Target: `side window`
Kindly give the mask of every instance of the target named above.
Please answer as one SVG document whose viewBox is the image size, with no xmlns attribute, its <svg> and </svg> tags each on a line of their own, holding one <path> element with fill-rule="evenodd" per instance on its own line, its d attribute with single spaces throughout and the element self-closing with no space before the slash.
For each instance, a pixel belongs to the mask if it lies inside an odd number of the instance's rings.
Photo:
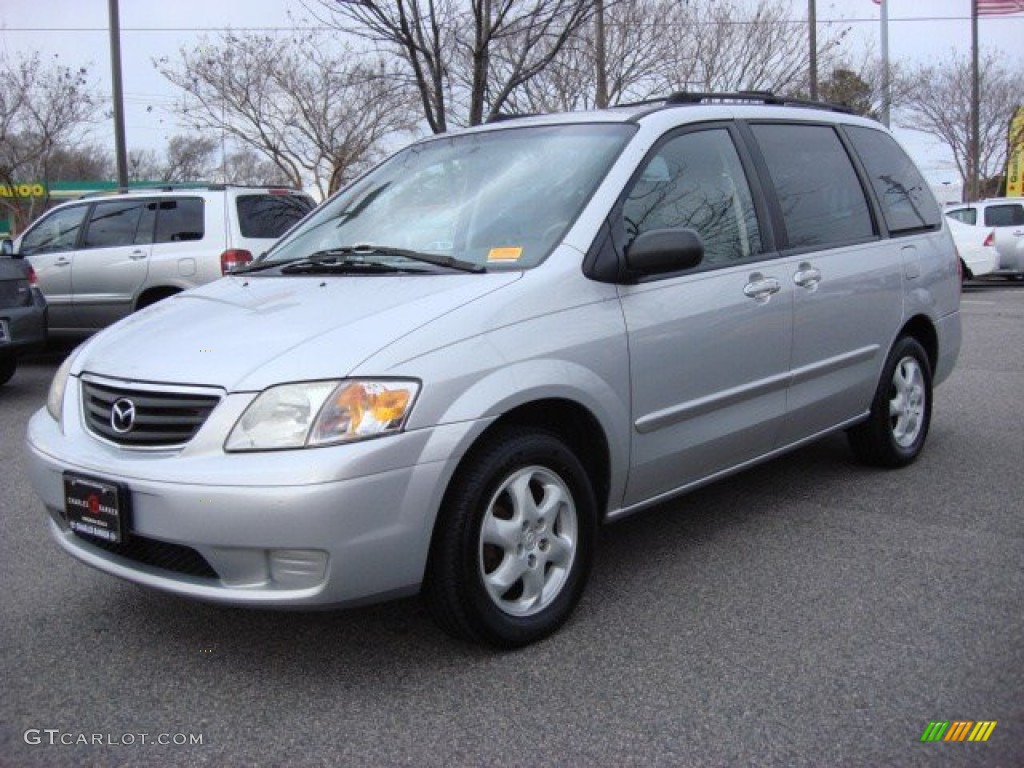
<svg viewBox="0 0 1024 768">
<path fill-rule="evenodd" d="M 896 233 L 938 227 L 941 221 L 941 211 L 927 183 L 905 152 L 890 135 L 882 131 L 868 128 L 847 126 L 845 130 L 868 174 L 875 193 L 881 204 L 883 215 L 890 233 Z"/>
<path fill-rule="evenodd" d="M 158 208 L 155 243 L 163 243 L 201 240 L 205 234 L 204 217 L 205 203 L 203 198 L 190 197 L 160 200 L 153 205 Z"/>
<path fill-rule="evenodd" d="M 875 234 L 867 200 L 851 161 L 834 129 L 829 126 L 782 124 L 760 124 L 751 126 L 768 168 L 780 204 L 790 248 L 835 246 L 867 239 Z"/>
<path fill-rule="evenodd" d="M 947 212 L 947 216 L 966 224 L 973 225 L 977 225 L 977 211 L 973 208 L 963 208 L 961 209 L 952 210 Z"/>
<path fill-rule="evenodd" d="M 988 205 L 984 210 L 984 222 L 986 226 L 1000 227 L 1005 226 L 1019 226 L 1024 225 L 1024 205 L 1018 204 L 998 204 L 996 205 Z"/>
<path fill-rule="evenodd" d="M 628 242 L 643 232 L 664 228 L 688 228 L 699 232 L 705 247 L 705 265 L 723 265 L 747 259 L 762 252 L 760 233 L 750 190 L 736 150 L 728 131 L 723 128 L 687 133 L 670 139 L 646 160 L 641 173 L 629 191 L 623 205 L 623 221 Z"/>
<path fill-rule="evenodd" d="M 112 201 L 97 203 L 88 221 L 83 248 L 97 248 L 130 245 L 136 242 L 136 236 L 142 216 L 148 201 L 138 200 L 129 201 Z"/>
<path fill-rule="evenodd" d="M 54 211 L 37 222 L 23 237 L 20 246 L 20 254 L 25 256 L 55 252 L 68 251 L 74 249 L 78 239 L 82 224 L 88 205 L 78 205 Z"/>
<path fill-rule="evenodd" d="M 239 195 L 236 200 L 240 232 L 244 238 L 278 238 L 315 206 L 308 197 L 296 195 L 261 194 L 259 195 Z"/>
</svg>

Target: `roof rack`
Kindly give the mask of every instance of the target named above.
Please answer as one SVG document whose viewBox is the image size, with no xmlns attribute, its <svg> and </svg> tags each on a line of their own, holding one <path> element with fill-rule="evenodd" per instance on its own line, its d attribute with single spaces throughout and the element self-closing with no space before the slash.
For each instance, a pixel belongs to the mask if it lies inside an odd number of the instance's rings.
<svg viewBox="0 0 1024 768">
<path fill-rule="evenodd" d="M 301 191 L 288 185 L 267 184 L 263 185 L 251 185 L 214 182 L 181 182 L 183 183 L 157 184 L 138 186 L 120 187 L 109 189 L 87 192 L 79 196 L 80 199 L 138 193 L 143 194 L 158 192 L 190 191 L 203 190 L 219 191 L 230 188 L 253 189 L 286 189 L 294 191 Z"/>
<path fill-rule="evenodd" d="M 541 113 L 495 113 L 486 119 L 485 124 L 490 124 L 523 118 L 536 116 Z"/>
<path fill-rule="evenodd" d="M 767 105 L 790 106 L 823 109 L 848 114 L 853 114 L 853 110 L 844 105 L 777 95 L 769 91 L 707 92 L 694 92 L 680 91 L 671 94 L 663 100 L 666 106 L 683 105 L 693 105 L 714 102 L 749 102 Z"/>
</svg>

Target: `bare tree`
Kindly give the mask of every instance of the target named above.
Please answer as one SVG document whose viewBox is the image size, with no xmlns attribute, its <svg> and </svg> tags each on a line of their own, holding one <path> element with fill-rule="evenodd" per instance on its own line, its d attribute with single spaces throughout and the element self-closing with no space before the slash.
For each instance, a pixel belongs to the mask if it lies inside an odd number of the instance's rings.
<svg viewBox="0 0 1024 768">
<path fill-rule="evenodd" d="M 686 5 L 684 27 L 677 45 L 682 55 L 678 56 L 675 77 L 677 87 L 687 90 L 724 91 L 767 91 L 787 95 L 795 95 L 806 91 L 809 77 L 806 50 L 806 24 L 792 20 L 790 6 L 770 0 L 759 0 L 752 9 L 737 0 L 719 0 L 697 6 Z M 818 32 L 817 55 L 819 68 L 824 71 L 831 69 L 849 29 L 825 24 Z"/>
<path fill-rule="evenodd" d="M 597 9 L 588 28 L 582 28 L 569 40 L 549 66 L 510 95 L 510 102 L 516 112 L 568 111 L 594 108 L 664 95 L 670 91 L 676 61 L 683 55 L 676 32 L 686 27 L 686 7 L 677 0 L 620 0 L 602 3 Z"/>
<path fill-rule="evenodd" d="M 547 68 L 563 48 L 589 20 L 593 10 L 592 0 L 309 0 L 307 7 L 320 20 L 364 38 L 405 63 L 403 83 L 413 90 L 429 128 L 437 134 L 446 131 L 450 125 L 477 125 L 503 112 L 515 91 L 523 87 Z"/>
<path fill-rule="evenodd" d="M 237 184 L 248 185 L 289 185 L 289 180 L 275 164 L 251 149 L 243 149 L 229 155 L 226 159 L 226 181 Z"/>
<path fill-rule="evenodd" d="M 226 34 L 213 41 L 204 40 L 192 50 L 182 49 L 177 64 L 163 59 L 155 64 L 164 76 L 183 91 L 179 110 L 197 130 L 232 137 L 240 146 L 250 148 L 270 160 L 294 187 L 312 182 L 323 196 L 331 193 L 379 157 L 386 139 L 413 126 L 409 105 L 403 94 L 395 89 L 384 60 L 358 60 L 348 47 L 333 52 L 329 40 L 315 31 L 290 39 L 253 34 Z"/>
<path fill-rule="evenodd" d="M 95 119 L 98 100 L 86 69 L 63 65 L 56 54 L 45 62 L 38 53 L 12 59 L 0 53 L 0 184 L 11 190 L 17 190 L 19 181 L 47 182 L 47 162 L 56 150 L 70 148 L 83 138 L 87 128 Z M 48 201 L 34 197 L 24 200 L 15 195 L 3 197 L 0 202 L 13 216 L 15 229 L 20 229 Z"/>
<path fill-rule="evenodd" d="M 951 151 L 965 189 L 972 170 L 970 147 L 971 121 L 971 66 L 968 56 L 954 56 L 937 65 L 920 67 L 909 73 L 912 86 L 904 109 L 899 115 L 900 124 L 936 137 L 945 143 Z M 990 52 L 979 59 L 979 70 L 981 102 L 979 106 L 979 177 L 991 177 L 1002 173 L 1006 163 L 1007 127 L 1016 105 L 1020 103 L 1020 71 L 1007 68 L 1005 54 Z"/>
<path fill-rule="evenodd" d="M 170 138 L 166 151 L 166 163 L 162 169 L 161 180 L 168 182 L 193 182 L 209 179 L 215 163 L 213 156 L 220 143 L 217 138 L 207 135 L 177 135 Z"/>
<path fill-rule="evenodd" d="M 127 156 L 128 178 L 130 182 L 157 181 L 162 178 L 164 166 L 156 150 L 152 149 L 130 149 Z"/>
</svg>

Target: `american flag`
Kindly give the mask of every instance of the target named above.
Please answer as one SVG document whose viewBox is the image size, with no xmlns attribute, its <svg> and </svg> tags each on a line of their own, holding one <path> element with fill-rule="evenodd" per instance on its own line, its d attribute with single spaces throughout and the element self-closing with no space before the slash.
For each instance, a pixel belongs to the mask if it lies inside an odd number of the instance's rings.
<svg viewBox="0 0 1024 768">
<path fill-rule="evenodd" d="M 1024 0 L 975 0 L 978 15 L 997 15 L 1024 12 Z"/>
</svg>

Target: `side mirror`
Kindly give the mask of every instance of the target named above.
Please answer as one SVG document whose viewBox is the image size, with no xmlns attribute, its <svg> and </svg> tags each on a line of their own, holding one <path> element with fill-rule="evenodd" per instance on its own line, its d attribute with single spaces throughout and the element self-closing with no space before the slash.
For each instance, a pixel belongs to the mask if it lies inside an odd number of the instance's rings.
<svg viewBox="0 0 1024 768">
<path fill-rule="evenodd" d="M 670 273 L 690 269 L 700 264 L 704 256 L 704 245 L 698 233 L 691 229 L 657 229 L 639 234 L 626 249 L 625 258 L 627 269 L 636 276 Z"/>
<path fill-rule="evenodd" d="M 11 257 L 14 253 L 13 241 L 9 238 L 4 238 L 0 243 L 0 255 Z"/>
</svg>

